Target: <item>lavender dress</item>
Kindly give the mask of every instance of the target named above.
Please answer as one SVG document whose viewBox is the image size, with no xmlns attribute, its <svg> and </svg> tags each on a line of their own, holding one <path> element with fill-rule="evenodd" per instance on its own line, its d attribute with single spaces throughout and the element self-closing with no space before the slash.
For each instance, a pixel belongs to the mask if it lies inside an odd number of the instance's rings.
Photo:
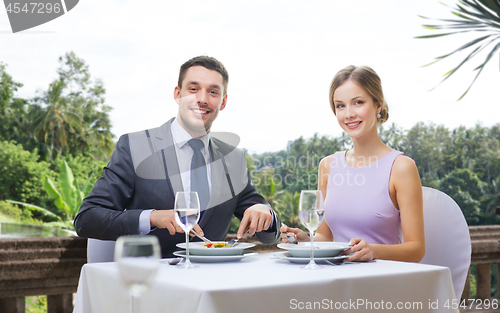
<svg viewBox="0 0 500 313">
<path fill-rule="evenodd" d="M 325 219 L 332 232 L 335 241 L 342 242 L 348 242 L 353 238 L 360 238 L 371 244 L 395 244 L 400 243 L 400 212 L 394 207 L 389 194 L 389 180 L 393 164 L 397 156 L 404 153 L 394 150 L 370 165 L 362 167 L 350 167 L 345 160 L 346 150 L 335 153 L 332 159 L 331 167 L 327 185 L 325 203 Z"/>
</svg>

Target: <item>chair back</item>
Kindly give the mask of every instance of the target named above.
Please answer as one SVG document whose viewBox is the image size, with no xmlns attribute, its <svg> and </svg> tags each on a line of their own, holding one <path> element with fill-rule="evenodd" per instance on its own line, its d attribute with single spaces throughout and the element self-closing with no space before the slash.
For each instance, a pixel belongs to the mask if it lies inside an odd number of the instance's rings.
<svg viewBox="0 0 500 313">
<path fill-rule="evenodd" d="M 109 241 L 94 239 L 92 238 L 88 238 L 87 245 L 87 263 L 108 262 L 113 262 L 114 258 L 115 241 Z"/>
<path fill-rule="evenodd" d="M 466 221 L 460 208 L 453 199 L 441 191 L 427 187 L 423 187 L 423 206 L 425 237 L 426 251 L 424 258 L 419 263 L 443 266 L 450 268 L 456 298 L 460 299 L 464 288 L 467 275 L 471 260 L 471 244 L 468 226 Z"/>
</svg>

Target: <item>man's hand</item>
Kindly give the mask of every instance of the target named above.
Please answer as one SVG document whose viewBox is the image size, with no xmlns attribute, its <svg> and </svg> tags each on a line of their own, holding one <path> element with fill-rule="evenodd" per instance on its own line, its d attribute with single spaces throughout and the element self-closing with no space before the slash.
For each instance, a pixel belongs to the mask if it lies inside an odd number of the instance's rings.
<svg viewBox="0 0 500 313">
<path fill-rule="evenodd" d="M 151 227 L 156 227 L 162 229 L 167 228 L 170 234 L 173 235 L 177 232 L 184 233 L 184 230 L 179 226 L 175 220 L 175 214 L 174 210 L 155 210 L 151 212 L 150 219 Z M 205 236 L 202 230 L 197 223 L 193 228 L 200 236 Z M 193 236 L 192 234 L 189 235 Z"/>
<path fill-rule="evenodd" d="M 268 206 L 261 204 L 255 204 L 247 209 L 244 213 L 243 219 L 241 221 L 240 226 L 237 232 L 237 238 L 240 239 L 247 230 L 250 235 L 254 235 L 256 231 L 257 232 L 268 229 L 272 221 L 272 215 Z"/>
</svg>

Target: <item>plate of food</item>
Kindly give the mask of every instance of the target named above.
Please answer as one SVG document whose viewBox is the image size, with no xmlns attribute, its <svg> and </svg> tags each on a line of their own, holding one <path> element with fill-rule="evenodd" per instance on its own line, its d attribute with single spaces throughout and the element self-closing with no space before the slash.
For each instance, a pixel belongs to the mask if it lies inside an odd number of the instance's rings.
<svg viewBox="0 0 500 313">
<path fill-rule="evenodd" d="M 241 254 L 237 255 L 192 255 L 190 247 L 190 254 L 189 258 L 191 262 L 206 263 L 231 262 L 238 261 L 244 258 L 258 254 L 257 252 L 253 251 L 246 251 Z M 186 258 L 186 251 L 177 251 L 173 253 L 176 256 Z"/>
<path fill-rule="evenodd" d="M 255 244 L 249 243 L 238 243 L 235 247 L 227 246 L 227 242 L 215 242 L 215 241 L 211 244 L 207 244 L 203 242 L 190 242 L 189 247 L 190 255 L 199 255 L 212 256 L 216 255 L 221 256 L 226 256 L 243 255 L 245 249 L 251 248 L 255 246 Z M 186 243 L 178 243 L 176 246 L 182 249 L 186 249 Z"/>
<path fill-rule="evenodd" d="M 314 242 L 313 245 L 314 253 L 314 257 L 334 257 L 339 255 L 345 250 L 349 249 L 349 244 L 345 242 L 340 242 L 323 241 L 319 242 Z M 310 242 L 300 242 L 296 244 L 284 243 L 277 244 L 277 247 L 288 251 L 292 257 L 296 257 L 309 258 L 310 256 L 311 247 Z"/>
<path fill-rule="evenodd" d="M 279 259 L 281 259 L 286 260 L 292 263 L 302 264 L 306 264 L 310 262 L 310 257 L 306 258 L 302 257 L 296 257 L 292 256 L 289 252 L 279 252 L 274 255 Z M 337 255 L 339 256 L 329 257 L 314 257 L 314 261 L 319 264 L 327 264 L 326 260 L 336 265 L 339 265 L 343 263 L 348 257 L 349 256 L 341 255 Z"/>
</svg>

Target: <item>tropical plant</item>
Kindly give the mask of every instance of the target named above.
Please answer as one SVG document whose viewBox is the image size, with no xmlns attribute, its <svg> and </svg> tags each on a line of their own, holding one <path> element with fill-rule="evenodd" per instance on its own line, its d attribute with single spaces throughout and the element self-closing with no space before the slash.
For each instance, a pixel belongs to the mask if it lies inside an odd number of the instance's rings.
<svg viewBox="0 0 500 313">
<path fill-rule="evenodd" d="M 275 181 L 276 179 L 273 177 L 274 173 L 274 169 L 270 168 L 262 172 L 255 174 L 253 178 L 259 182 L 257 185 L 257 190 L 268 202 L 272 207 L 279 206 L 279 196 L 281 193 Z"/>
<path fill-rule="evenodd" d="M 73 221 L 82 203 L 84 197 L 89 194 L 93 185 L 92 181 L 93 175 L 91 175 L 85 184 L 82 189 L 80 189 L 71 169 L 65 161 L 60 163 L 60 173 L 58 179 L 58 187 L 49 177 L 45 177 L 44 184 L 45 190 L 54 201 L 54 203 L 58 210 L 58 215 L 65 221 Z"/>
<path fill-rule="evenodd" d="M 108 114 L 112 108 L 105 104 L 105 90 L 103 82 L 99 79 L 91 80 L 89 68 L 83 59 L 78 58 L 74 52 L 69 52 L 59 59 L 60 66 L 57 71 L 59 75 L 59 79 L 65 83 L 68 89 L 65 98 L 71 108 L 81 116 L 80 127 L 68 139 L 69 154 L 73 155 L 82 154 L 91 155 L 108 159 L 114 147 L 113 138 L 111 131 L 111 122 Z"/>
<path fill-rule="evenodd" d="M 5 202 L 22 206 L 50 218 L 54 219 L 58 222 L 57 226 L 72 229 L 73 227 L 73 221 L 85 196 L 87 196 L 92 188 L 93 184 L 93 174 L 89 177 L 83 187 L 81 189 L 78 183 L 66 161 L 61 161 L 59 168 L 60 171 L 56 185 L 51 178 L 46 175 L 43 182 L 44 189 L 53 201 L 55 208 L 47 209 L 28 203 L 9 200 Z"/>
<path fill-rule="evenodd" d="M 63 154 L 63 148 L 68 147 L 68 131 L 74 133 L 80 126 L 81 116 L 72 108 L 68 104 L 67 100 L 63 94 L 66 84 L 62 81 L 55 81 L 50 84 L 48 91 L 41 97 L 35 99 L 35 101 L 47 105 L 42 112 L 33 122 L 33 132 L 38 141 L 43 142 L 48 148 L 49 153 L 48 158 L 52 160 L 56 151 L 59 154 Z"/>
<path fill-rule="evenodd" d="M 13 103 L 24 110 L 17 110 L 9 120 L 7 130 L 12 133 L 15 126 L 31 136 L 21 141 L 22 135 L 3 137 L 7 139 L 12 139 L 21 143 L 28 149 L 37 148 L 40 155 L 45 159 L 51 161 L 59 156 L 78 155 L 84 155 L 91 156 L 96 159 L 108 159 L 112 152 L 114 145 L 109 114 L 111 107 L 105 104 L 105 89 L 102 81 L 98 79 L 91 80 L 89 68 L 82 59 L 78 58 L 72 51 L 59 58 L 60 65 L 57 71 L 59 77 L 49 84 L 48 89 L 35 97 L 26 105 L 18 99 Z M 12 99 L 12 95 L 18 86 L 14 84 L 9 75 L 3 75 L 2 82 L 9 95 L 8 99 Z M 4 133 L 0 128 L 0 136 Z M 5 68 L 0 66 L 0 72 Z"/>
<path fill-rule="evenodd" d="M 424 66 L 431 65 L 456 53 L 464 51 L 471 47 L 472 50 L 457 66 L 446 73 L 442 82 L 446 80 L 467 62 L 487 47 L 492 47 L 485 59 L 483 63 L 479 64 L 474 70 L 478 72 L 470 85 L 458 100 L 462 99 L 468 92 L 489 61 L 500 48 L 500 0 L 460 0 L 454 9 L 452 6 L 452 14 L 459 18 L 453 19 L 435 19 L 443 24 L 435 25 L 426 24 L 422 26 L 426 29 L 435 30 L 448 29 L 453 31 L 438 34 L 421 36 L 415 38 L 433 38 L 465 33 L 474 32 L 481 34 L 481 36 L 473 40 L 466 43 L 450 53 L 436 57 L 435 61 Z M 420 16 L 425 19 L 430 18 Z"/>
</svg>

